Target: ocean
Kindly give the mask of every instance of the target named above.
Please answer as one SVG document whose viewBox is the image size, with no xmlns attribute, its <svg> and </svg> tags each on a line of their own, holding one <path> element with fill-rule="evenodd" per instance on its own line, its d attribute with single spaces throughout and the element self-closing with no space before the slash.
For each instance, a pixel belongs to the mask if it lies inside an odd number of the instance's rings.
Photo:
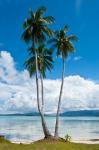
<svg viewBox="0 0 99 150">
<path fill-rule="evenodd" d="M 7 139 L 13 142 L 31 142 L 35 141 L 44 137 L 42 130 L 40 119 L 40 117 L 38 116 L 0 116 L 0 135 L 4 135 L 6 139 Z M 60 117 L 60 124 L 59 133 L 61 137 L 63 137 L 67 134 L 69 134 L 72 138 L 72 140 L 84 140 L 95 139 L 99 139 L 99 117 Z M 48 124 L 48 126 L 52 134 L 54 133 L 55 117 L 46 117 L 46 120 Z"/>
</svg>

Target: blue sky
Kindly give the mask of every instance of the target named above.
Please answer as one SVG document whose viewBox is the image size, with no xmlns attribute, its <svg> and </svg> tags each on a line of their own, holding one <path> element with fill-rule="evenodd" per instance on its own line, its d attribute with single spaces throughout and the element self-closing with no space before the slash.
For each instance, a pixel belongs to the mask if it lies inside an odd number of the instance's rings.
<svg viewBox="0 0 99 150">
<path fill-rule="evenodd" d="M 98 39 L 99 33 L 99 1 L 97 0 L 20 0 L 0 0 L 0 50 L 6 50 L 11 53 L 16 63 L 17 69 L 22 70 L 23 70 L 24 66 L 23 65 L 24 61 L 27 56 L 27 51 L 26 51 L 28 46 L 22 41 L 21 37 L 22 31 L 23 33 L 22 26 L 22 25 L 24 21 L 28 16 L 28 11 L 30 7 L 34 10 L 40 6 L 46 6 L 48 9 L 47 15 L 51 15 L 55 17 L 56 21 L 55 25 L 51 26 L 53 27 L 51 28 L 58 29 L 62 28 L 67 23 L 70 27 L 70 33 L 73 33 L 77 35 L 79 39 L 79 42 L 75 44 L 76 49 L 77 49 L 76 53 L 70 55 L 66 64 L 66 75 L 78 75 L 95 80 L 98 80 L 99 76 L 99 65 L 98 67 L 99 61 L 99 37 Z M 52 74 L 48 74 L 47 78 L 60 78 L 61 72 L 61 64 L 61 60 L 56 60 L 55 67 L 55 68 Z"/>
<path fill-rule="evenodd" d="M 70 34 L 74 34 L 78 36 L 79 42 L 75 43 L 76 51 L 75 53 L 69 56 L 66 62 L 66 69 L 64 83 L 64 90 L 63 94 L 62 101 L 61 111 L 71 110 L 88 109 L 99 109 L 99 65 L 99 37 L 98 39 L 99 31 L 99 21 L 98 17 L 99 13 L 99 1 L 97 0 L 50 0 L 0 0 L 0 49 L 1 53 L 0 62 L 0 113 L 25 112 L 33 111 L 37 111 L 36 102 L 36 97 L 35 78 L 30 78 L 28 72 L 23 68 L 24 61 L 27 57 L 27 50 L 28 46 L 22 41 L 21 37 L 22 31 L 23 33 L 22 25 L 24 21 L 28 16 L 28 11 L 30 7 L 34 10 L 41 6 L 46 6 L 48 9 L 47 15 L 51 15 L 55 17 L 56 23 L 50 27 L 56 30 L 62 28 L 67 23 L 70 27 Z M 45 112 L 48 113 L 56 112 L 60 86 L 61 80 L 61 59 L 56 59 L 54 69 L 52 73 L 47 73 L 47 78 L 44 82 L 45 100 Z"/>
</svg>

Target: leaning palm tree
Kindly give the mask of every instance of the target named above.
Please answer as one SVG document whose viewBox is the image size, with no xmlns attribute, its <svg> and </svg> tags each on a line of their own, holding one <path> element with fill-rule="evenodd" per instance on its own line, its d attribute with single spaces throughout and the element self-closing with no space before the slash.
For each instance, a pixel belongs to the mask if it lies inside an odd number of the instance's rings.
<svg viewBox="0 0 99 150">
<path fill-rule="evenodd" d="M 38 53 L 36 48 L 38 44 L 42 43 L 46 41 L 46 37 L 48 36 L 49 38 L 53 33 L 52 31 L 49 27 L 48 29 L 48 25 L 54 22 L 54 18 L 51 16 L 44 16 L 45 11 L 46 13 L 46 8 L 44 7 L 42 7 L 38 9 L 37 10 L 34 14 L 31 9 L 29 13 L 30 15 L 31 16 L 27 19 L 26 20 L 23 25 L 24 31 L 23 35 L 22 36 L 23 40 L 28 43 L 31 43 L 32 45 L 33 52 L 35 53 L 35 58 L 36 74 L 36 79 L 37 95 L 37 100 L 38 110 L 40 114 L 43 128 L 45 128 L 46 132 L 45 138 L 47 138 L 51 136 L 52 135 L 48 132 L 47 131 L 49 130 L 46 130 L 44 117 L 42 117 L 42 112 L 40 106 L 39 94 L 39 90 L 38 73 L 38 69 L 39 71 L 38 64 Z"/>
<path fill-rule="evenodd" d="M 65 60 L 67 57 L 69 53 L 74 52 L 75 49 L 74 48 L 72 41 L 77 41 L 77 37 L 74 35 L 70 35 L 68 36 L 67 34 L 68 30 L 68 26 L 65 26 L 64 28 L 59 31 L 56 31 L 55 34 L 54 39 L 53 37 L 50 41 L 49 39 L 49 43 L 51 43 L 53 48 L 57 48 L 57 56 L 61 56 L 62 58 L 62 79 L 60 91 L 58 105 L 56 116 L 55 132 L 55 138 L 59 138 L 58 130 L 59 128 L 59 116 L 61 103 L 63 88 L 64 81 L 65 65 Z"/>
</svg>

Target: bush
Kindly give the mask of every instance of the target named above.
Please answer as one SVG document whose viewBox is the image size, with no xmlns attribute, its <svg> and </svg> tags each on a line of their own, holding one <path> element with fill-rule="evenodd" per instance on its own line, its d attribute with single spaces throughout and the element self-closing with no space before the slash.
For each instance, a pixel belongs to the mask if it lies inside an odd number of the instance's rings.
<svg viewBox="0 0 99 150">
<path fill-rule="evenodd" d="M 65 140 L 66 142 L 70 142 L 71 140 L 71 136 L 68 134 L 65 135 Z"/>
</svg>

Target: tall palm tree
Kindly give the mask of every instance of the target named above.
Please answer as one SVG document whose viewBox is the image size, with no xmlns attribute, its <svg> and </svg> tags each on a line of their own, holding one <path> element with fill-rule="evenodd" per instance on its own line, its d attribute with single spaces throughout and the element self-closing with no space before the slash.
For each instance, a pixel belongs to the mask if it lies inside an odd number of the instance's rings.
<svg viewBox="0 0 99 150">
<path fill-rule="evenodd" d="M 59 128 L 59 116 L 61 103 L 63 88 L 64 80 L 65 64 L 65 60 L 67 57 L 69 53 L 74 52 L 75 49 L 74 48 L 72 41 L 77 41 L 77 37 L 74 35 L 67 35 L 68 30 L 68 26 L 64 26 L 64 28 L 59 31 L 56 31 L 55 34 L 54 39 L 53 37 L 50 41 L 49 39 L 49 43 L 51 43 L 53 48 L 57 48 L 57 56 L 61 56 L 62 58 L 62 78 L 60 90 L 58 105 L 57 110 L 56 117 L 55 132 L 55 138 L 59 138 L 58 130 Z"/>
<path fill-rule="evenodd" d="M 47 27 L 49 26 L 48 25 L 54 22 L 54 18 L 51 16 L 44 16 L 45 11 L 46 13 L 46 9 L 45 7 L 41 7 L 35 12 L 34 13 L 31 9 L 29 13 L 30 17 L 27 19 L 26 20 L 23 25 L 24 30 L 25 30 L 23 34 L 22 35 L 23 40 L 28 43 L 31 43 L 32 45 L 33 52 L 35 53 L 35 58 L 36 74 L 36 79 L 37 95 L 37 100 L 38 110 L 40 114 L 43 128 L 46 130 L 46 133 L 45 138 L 46 136 L 46 138 L 51 136 L 49 132 L 47 132 L 48 130 L 45 129 L 48 129 L 44 126 L 46 126 L 45 123 L 44 116 L 43 118 L 42 112 L 40 106 L 39 93 L 39 89 L 38 72 L 39 68 L 38 67 L 38 53 L 36 48 L 38 44 L 42 43 L 46 41 L 46 37 L 48 36 L 48 37 L 52 36 L 53 33 L 51 29 Z"/>
<path fill-rule="evenodd" d="M 37 59 L 38 63 L 38 69 L 40 77 L 41 83 L 41 92 L 42 100 L 42 104 L 41 109 L 43 113 L 44 111 L 44 97 L 43 82 L 43 78 L 46 78 L 46 70 L 49 70 L 51 73 L 51 71 L 53 67 L 53 63 L 54 63 L 52 55 L 52 50 L 49 49 L 45 47 L 44 43 L 43 45 L 40 45 L 36 50 L 38 53 Z M 34 75 L 36 72 L 36 63 L 35 54 L 32 48 L 29 49 L 30 53 L 30 58 L 25 61 L 25 65 L 28 70 L 30 74 L 30 77 Z"/>
<path fill-rule="evenodd" d="M 46 76 L 46 70 L 47 70 L 51 71 L 53 67 L 53 64 L 52 51 L 48 49 L 43 45 L 39 46 L 36 50 L 38 54 L 37 56 L 38 66 L 38 70 L 40 75 L 41 85 L 41 92 L 42 100 L 42 104 L 40 109 L 41 117 L 44 118 L 44 93 L 43 82 L 43 78 L 47 77 Z M 31 48 L 28 50 L 30 51 L 30 55 L 31 55 L 29 59 L 25 61 L 25 65 L 28 70 L 30 74 L 30 77 L 34 75 L 36 72 L 36 59 L 34 50 Z M 47 127 L 46 122 L 43 118 L 44 122 L 41 122 L 45 124 L 44 125 L 42 124 L 43 129 L 46 139 L 48 135 L 52 136 L 51 135 Z"/>
</svg>

